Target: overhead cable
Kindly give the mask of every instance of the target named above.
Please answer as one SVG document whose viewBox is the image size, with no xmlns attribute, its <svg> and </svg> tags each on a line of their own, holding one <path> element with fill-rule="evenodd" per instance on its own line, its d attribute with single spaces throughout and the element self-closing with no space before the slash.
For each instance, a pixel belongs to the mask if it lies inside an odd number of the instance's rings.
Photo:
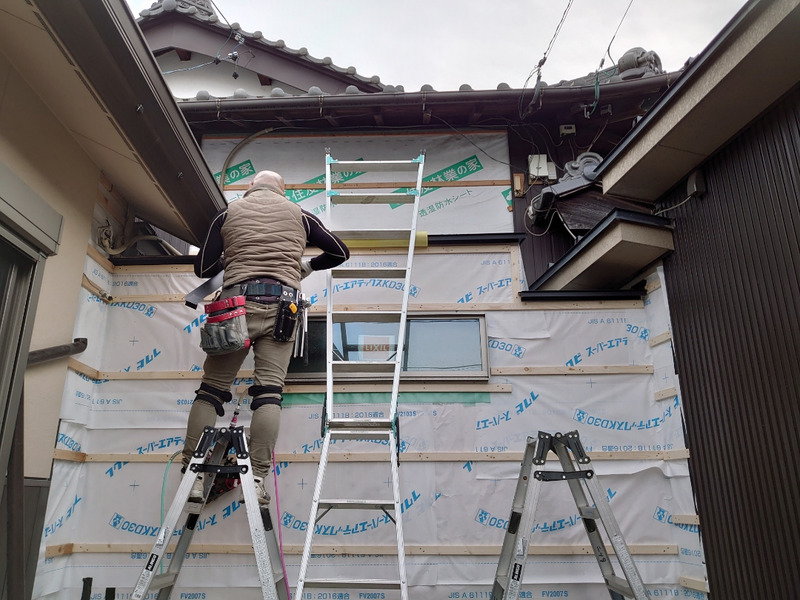
<svg viewBox="0 0 800 600">
<path fill-rule="evenodd" d="M 596 110 L 599 100 L 599 72 L 603 67 L 606 53 L 614 66 L 616 64 L 613 58 L 610 54 L 610 48 L 613 43 L 620 28 L 625 19 L 634 0 L 630 0 L 627 7 L 622 16 L 615 31 L 610 40 L 605 53 L 601 58 L 598 68 L 595 72 L 595 81 L 594 85 L 595 91 L 595 96 L 591 111 L 587 111 L 587 117 L 592 115 Z"/>
<path fill-rule="evenodd" d="M 529 74 L 523 85 L 519 103 L 519 110 L 520 118 L 524 118 L 531 111 L 531 107 L 535 104 L 539 94 L 541 78 L 541 70 L 547 59 L 549 54 L 552 49 L 557 38 L 569 12 L 574 0 L 569 0 L 567 5 L 556 28 L 552 37 L 542 57 L 535 68 Z M 524 93 L 528 83 L 535 73 L 537 76 L 533 97 L 524 113 L 522 108 Z"/>
</svg>

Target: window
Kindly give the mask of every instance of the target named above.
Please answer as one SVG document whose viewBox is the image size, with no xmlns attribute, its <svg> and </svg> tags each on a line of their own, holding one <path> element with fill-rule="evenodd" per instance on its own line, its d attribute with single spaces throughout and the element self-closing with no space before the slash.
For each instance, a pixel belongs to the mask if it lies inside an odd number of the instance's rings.
<svg viewBox="0 0 800 600">
<path fill-rule="evenodd" d="M 414 316 L 407 319 L 405 351 L 403 355 L 402 379 L 488 379 L 487 344 L 484 318 L 480 316 Z M 334 324 L 333 341 L 334 360 L 359 361 L 394 360 L 397 352 L 397 325 L 392 323 L 350 321 Z M 308 359 L 293 358 L 290 364 L 287 380 L 324 380 L 326 376 L 326 324 L 324 319 L 308 319 Z M 337 379 L 391 378 L 392 374 L 354 373 L 347 376 L 337 374 Z"/>
<path fill-rule="evenodd" d="M 38 296 L 38 288 L 42 271 L 43 262 L 34 250 L 0 225 L 0 344 L 4 351 L 0 359 L 0 440 L 0 468 L 4 474 L 7 468 L 15 426 L 22 386 L 22 381 L 33 322 L 30 309 Z"/>
</svg>

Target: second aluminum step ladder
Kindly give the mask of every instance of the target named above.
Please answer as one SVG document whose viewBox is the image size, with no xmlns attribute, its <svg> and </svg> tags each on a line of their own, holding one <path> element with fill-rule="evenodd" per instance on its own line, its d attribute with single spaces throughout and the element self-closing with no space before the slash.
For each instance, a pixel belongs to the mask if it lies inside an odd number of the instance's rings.
<svg viewBox="0 0 800 600">
<path fill-rule="evenodd" d="M 263 600 L 289 600 L 289 591 L 284 577 L 280 552 L 268 507 L 258 505 L 253 473 L 243 426 L 232 426 L 228 428 L 218 428 L 206 427 L 165 517 L 144 567 L 130 596 L 131 600 L 140 600 L 153 597 L 150 592 L 158 590 L 157 600 L 165 600 L 169 598 L 175 585 L 201 513 L 209 499 L 218 490 L 214 489 L 222 476 L 238 477 L 249 524 Z M 167 547 L 176 531 L 179 518 L 184 511 L 188 515 L 181 531 L 166 572 L 157 573 L 158 568 L 168 551 Z M 189 500 L 192 487 L 198 475 L 204 477 L 204 493 L 203 502 L 194 502 Z M 237 457 L 235 463 L 228 459 L 231 448 Z M 237 494 L 239 489 L 233 488 L 232 493 Z"/>
<path fill-rule="evenodd" d="M 336 160 L 326 148 L 326 210 L 330 229 L 352 246 L 372 245 L 408 249 L 404 265 L 374 268 L 340 267 L 327 272 L 326 351 L 327 385 L 321 432 L 323 442 L 297 584 L 294 597 L 301 598 L 305 588 L 380 590 L 399 590 L 401 599 L 408 600 L 398 467 L 399 463 L 399 424 L 397 409 L 400 375 L 402 371 L 412 266 L 417 238 L 417 225 L 425 155 L 424 151 L 411 160 Z M 398 577 L 389 579 L 367 578 L 310 578 L 308 574 L 317 524 L 330 510 L 379 510 L 394 523 L 396 532 Z M 391 476 L 392 498 L 322 498 L 331 444 L 342 440 L 377 440 L 385 443 Z M 348 373 L 393 375 L 388 406 L 375 405 L 385 416 L 378 418 L 341 418 L 337 412 L 334 389 L 336 378 Z M 392 324 L 397 325 L 394 354 L 382 360 L 351 360 L 346 347 L 334 354 L 334 329 L 353 322 Z M 338 284 L 344 280 L 367 280 L 388 279 L 402 282 L 402 298 L 398 310 L 349 311 L 340 309 L 335 297 Z M 334 225 L 334 213 L 337 205 L 360 205 L 359 214 L 374 209 L 387 212 L 387 206 L 405 208 L 409 218 L 398 227 L 393 217 L 393 227 L 345 230 Z M 384 181 L 360 184 L 336 185 L 354 174 L 369 174 Z"/>
<path fill-rule="evenodd" d="M 567 481 L 584 525 L 611 599 L 622 600 L 627 597 L 637 600 L 647 600 L 646 590 L 604 492 L 598 482 L 589 457 L 584 450 L 577 431 L 551 434 L 540 431 L 537 438 L 528 437 L 520 473 L 514 497 L 507 531 L 504 540 L 493 586 L 491 600 L 518 600 L 534 523 L 534 518 L 543 482 Z M 625 577 L 616 575 L 599 529 L 598 523 L 604 528 Z M 556 454 L 563 470 L 554 472 L 541 470 L 551 449 Z"/>
</svg>

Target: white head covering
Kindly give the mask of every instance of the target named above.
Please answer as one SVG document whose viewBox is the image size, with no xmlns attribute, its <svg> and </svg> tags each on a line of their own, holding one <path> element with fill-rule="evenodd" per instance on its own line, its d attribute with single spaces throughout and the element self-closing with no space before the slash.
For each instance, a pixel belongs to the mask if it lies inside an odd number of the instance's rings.
<svg viewBox="0 0 800 600">
<path fill-rule="evenodd" d="M 261 185 L 265 185 L 277 190 L 282 194 L 285 193 L 285 183 L 283 177 L 276 172 L 264 170 L 257 173 L 253 179 L 252 186 Z"/>
</svg>

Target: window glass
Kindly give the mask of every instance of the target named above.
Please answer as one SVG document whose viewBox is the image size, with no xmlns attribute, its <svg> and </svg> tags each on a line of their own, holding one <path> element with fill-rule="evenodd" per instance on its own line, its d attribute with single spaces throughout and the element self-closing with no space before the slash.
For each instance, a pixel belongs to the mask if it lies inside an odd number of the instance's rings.
<svg viewBox="0 0 800 600">
<path fill-rule="evenodd" d="M 407 318 L 406 348 L 403 358 L 403 370 L 409 377 L 444 378 L 468 375 L 478 377 L 487 376 L 485 327 L 481 316 L 465 317 L 411 317 Z M 397 324 L 374 322 L 348 322 L 334 324 L 333 339 L 334 360 L 357 361 L 393 361 L 397 353 Z M 308 323 L 308 358 L 293 358 L 290 364 L 288 380 L 295 376 L 300 379 L 319 378 L 324 379 L 326 366 L 326 325 L 324 319 L 310 319 Z M 373 373 L 370 378 L 382 377 Z M 391 379 L 391 373 L 383 376 Z"/>
<path fill-rule="evenodd" d="M 26 317 L 35 263 L 29 255 L 24 254 L 4 239 L 4 230 L 0 226 L 0 347 L 4 350 L 0 355 L 0 432 L 0 473 L 5 473 L 16 421 L 11 415 L 16 415 L 24 366 L 19 365 L 19 353 L 27 331 L 32 325 L 31 320 Z"/>
<path fill-rule="evenodd" d="M 467 319 L 414 319 L 409 321 L 407 350 L 404 359 L 404 371 L 483 371 L 481 328 L 479 318 Z"/>
</svg>

